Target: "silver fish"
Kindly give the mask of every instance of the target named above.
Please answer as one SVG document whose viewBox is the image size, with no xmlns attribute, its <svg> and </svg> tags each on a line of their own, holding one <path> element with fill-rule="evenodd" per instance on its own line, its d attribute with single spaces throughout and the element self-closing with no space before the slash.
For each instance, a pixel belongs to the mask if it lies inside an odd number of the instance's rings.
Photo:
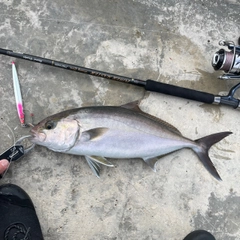
<svg viewBox="0 0 240 240">
<path fill-rule="evenodd" d="M 207 170 L 217 179 L 221 180 L 219 175 L 208 155 L 208 151 L 210 147 L 230 134 L 232 132 L 223 132 L 210 135 L 193 141 L 183 136 L 176 128 L 164 121 L 141 111 L 136 101 L 122 106 L 100 106 L 86 107 L 69 110 L 50 116 L 43 120 L 31 129 L 33 143 L 44 146 L 54 151 L 77 155 L 83 155 L 96 176 L 99 177 L 100 169 L 100 164 L 112 167 L 114 165 L 105 158 L 141 158 L 156 172 L 156 162 L 160 159 L 156 158 L 184 148 L 189 148 L 193 150 Z"/>
</svg>

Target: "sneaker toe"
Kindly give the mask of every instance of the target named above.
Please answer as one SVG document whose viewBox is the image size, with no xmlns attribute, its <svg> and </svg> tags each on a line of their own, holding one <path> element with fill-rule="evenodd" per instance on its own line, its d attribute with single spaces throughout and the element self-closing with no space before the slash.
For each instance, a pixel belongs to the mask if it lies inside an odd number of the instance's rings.
<svg viewBox="0 0 240 240">
<path fill-rule="evenodd" d="M 204 230 L 197 230 L 195 231 L 194 231 L 187 235 L 183 240 L 216 240 L 212 234 Z"/>
</svg>

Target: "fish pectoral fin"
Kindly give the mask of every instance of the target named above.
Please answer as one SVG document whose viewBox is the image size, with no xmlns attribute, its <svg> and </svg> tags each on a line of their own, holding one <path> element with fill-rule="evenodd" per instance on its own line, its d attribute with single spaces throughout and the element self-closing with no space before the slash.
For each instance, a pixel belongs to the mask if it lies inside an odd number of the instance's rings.
<svg viewBox="0 0 240 240">
<path fill-rule="evenodd" d="M 94 161 L 93 161 L 87 156 L 85 156 L 85 158 L 89 166 L 95 175 L 99 178 L 100 178 L 100 171 L 101 169 L 98 163 Z"/>
<path fill-rule="evenodd" d="M 89 159 L 97 163 L 99 163 L 106 166 L 110 167 L 114 167 L 114 165 L 105 158 L 100 156 L 87 156 Z"/>
<path fill-rule="evenodd" d="M 105 134 L 108 130 L 108 128 L 93 128 L 95 129 L 91 129 L 84 132 L 81 134 L 88 135 L 88 140 L 96 140 Z"/>
<path fill-rule="evenodd" d="M 155 173 L 156 171 L 156 164 L 159 159 L 155 157 L 147 157 L 142 159 L 146 162 L 144 163 L 147 163 L 149 167 L 150 166 Z"/>
</svg>

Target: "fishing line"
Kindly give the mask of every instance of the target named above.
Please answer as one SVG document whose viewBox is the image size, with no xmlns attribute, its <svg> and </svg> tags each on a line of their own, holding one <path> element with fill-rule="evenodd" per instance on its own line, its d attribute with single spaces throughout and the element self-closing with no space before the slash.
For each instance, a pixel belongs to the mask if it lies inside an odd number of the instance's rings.
<svg viewBox="0 0 240 240">
<path fill-rule="evenodd" d="M 15 134 L 14 133 L 10 127 L 5 121 L 4 123 L 10 131 L 12 135 L 13 139 L 13 144 L 15 147 L 16 139 Z"/>
<path fill-rule="evenodd" d="M 13 131 L 9 125 L 8 126 L 7 122 L 3 121 L 3 126 L 6 126 L 9 130 L 12 136 L 12 139 L 9 135 L 7 135 L 9 138 L 13 140 L 13 142 L 12 146 L 15 147 L 17 142 L 16 137 Z M 32 120 L 31 123 L 28 123 L 20 126 L 24 127 L 34 127 L 33 119 L 34 115 L 32 112 L 26 109 L 25 111 L 27 111 L 31 114 L 29 114 Z M 4 178 L 7 173 L 12 162 L 13 156 L 10 156 L 9 160 L 8 158 L 9 164 L 6 170 L 1 174 L 1 178 Z M 28 138 L 30 136 L 24 136 L 17 141 L 21 141 Z M 0 160 L 2 160 L 1 158 Z"/>
</svg>

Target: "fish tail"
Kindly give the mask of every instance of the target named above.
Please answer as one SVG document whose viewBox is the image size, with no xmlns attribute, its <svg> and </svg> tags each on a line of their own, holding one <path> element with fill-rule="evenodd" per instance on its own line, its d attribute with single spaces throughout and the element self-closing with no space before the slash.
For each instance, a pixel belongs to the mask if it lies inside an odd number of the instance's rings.
<svg viewBox="0 0 240 240">
<path fill-rule="evenodd" d="M 196 144 L 197 142 L 198 148 L 194 149 L 193 149 L 198 156 L 200 160 L 206 169 L 218 180 L 222 180 L 217 171 L 210 158 L 208 154 L 208 152 L 211 147 L 211 146 L 220 141 L 227 136 L 233 133 L 231 132 L 222 132 L 214 134 L 195 140 Z"/>
</svg>

